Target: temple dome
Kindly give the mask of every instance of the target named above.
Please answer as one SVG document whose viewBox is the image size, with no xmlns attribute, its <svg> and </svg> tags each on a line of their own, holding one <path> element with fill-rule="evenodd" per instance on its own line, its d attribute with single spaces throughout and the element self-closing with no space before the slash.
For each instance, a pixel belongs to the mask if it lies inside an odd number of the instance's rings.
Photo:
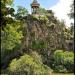
<svg viewBox="0 0 75 75">
<path fill-rule="evenodd" d="M 39 7 L 41 5 L 36 1 L 38 0 L 33 0 L 33 3 L 32 1 L 31 7 Z"/>
</svg>

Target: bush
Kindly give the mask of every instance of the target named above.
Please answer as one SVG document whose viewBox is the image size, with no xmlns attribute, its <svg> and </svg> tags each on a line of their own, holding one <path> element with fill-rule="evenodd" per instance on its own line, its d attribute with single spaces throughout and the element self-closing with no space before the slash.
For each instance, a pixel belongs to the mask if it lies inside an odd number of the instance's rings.
<svg viewBox="0 0 75 75">
<path fill-rule="evenodd" d="M 63 62 L 63 51 L 61 50 L 56 50 L 54 53 L 54 58 L 55 64 L 59 65 L 57 64 L 61 65 Z"/>
<path fill-rule="evenodd" d="M 64 51 L 64 65 L 69 72 L 73 72 L 74 70 L 74 54 L 75 53 L 66 51 L 65 53 Z"/>
<path fill-rule="evenodd" d="M 67 69 L 61 65 L 57 65 L 59 66 L 55 66 L 55 70 L 54 68 L 55 72 L 63 72 L 61 73 L 67 72 Z"/>
<path fill-rule="evenodd" d="M 54 61 L 53 65 L 53 69 L 58 72 L 74 72 L 74 53 L 73 52 L 65 51 L 65 52 L 62 50 L 57 50 L 54 52 L 53 59 L 54 59 L 53 63 Z"/>
<path fill-rule="evenodd" d="M 30 54 L 32 58 L 33 57 L 36 62 L 42 63 L 42 60 L 41 55 L 39 55 L 36 51 L 32 51 Z"/>
<path fill-rule="evenodd" d="M 48 71 L 50 71 L 50 69 L 46 66 L 41 63 L 35 61 L 34 58 L 33 58 L 30 56 L 26 54 L 25 55 L 20 57 L 21 58 L 17 60 L 17 59 L 12 60 L 12 62 L 10 64 L 8 70 L 9 68 L 9 71 L 10 75 L 47 75 Z"/>
</svg>

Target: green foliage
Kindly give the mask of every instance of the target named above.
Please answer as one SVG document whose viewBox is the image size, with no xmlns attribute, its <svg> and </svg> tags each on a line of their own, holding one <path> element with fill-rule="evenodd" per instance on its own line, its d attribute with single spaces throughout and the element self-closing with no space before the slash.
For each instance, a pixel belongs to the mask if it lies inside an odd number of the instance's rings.
<svg viewBox="0 0 75 75">
<path fill-rule="evenodd" d="M 2 19 L 1 24 L 1 29 L 5 29 L 3 28 L 5 27 L 7 23 L 12 23 L 13 21 L 12 16 L 13 18 L 14 12 L 15 10 L 12 8 L 11 8 L 12 3 L 13 5 L 13 0 L 1 0 L 1 21 Z M 10 7 L 7 7 L 7 5 L 10 6 Z M 10 17 L 9 18 L 9 16 L 10 16 Z"/>
<path fill-rule="evenodd" d="M 71 36 L 75 37 L 74 36 L 74 25 L 71 25 L 70 30 Z"/>
<path fill-rule="evenodd" d="M 67 69 L 61 65 L 55 66 L 55 70 L 54 68 L 55 72 L 57 72 L 63 73 L 67 72 Z"/>
<path fill-rule="evenodd" d="M 47 14 L 47 13 L 46 9 L 40 7 L 38 11 L 39 11 L 40 15 L 44 15 Z"/>
<path fill-rule="evenodd" d="M 48 19 L 46 15 L 42 15 L 38 16 L 33 15 L 32 17 L 35 19 L 39 20 L 39 21 L 44 23 L 48 23 L 49 20 Z"/>
<path fill-rule="evenodd" d="M 6 26 L 3 31 L 2 29 L 1 32 L 1 59 L 2 69 L 5 65 L 6 67 L 8 63 L 11 58 L 14 57 L 14 54 L 17 50 L 18 52 L 18 48 L 19 50 L 21 46 L 22 37 L 23 39 L 23 35 L 20 25 L 21 27 L 21 23 L 18 21 L 13 22 L 15 23 L 7 24 Z"/>
<path fill-rule="evenodd" d="M 42 63 L 42 60 L 41 55 L 37 54 L 39 53 L 35 51 L 33 51 L 30 53 L 31 57 L 33 57 L 36 62 Z"/>
<path fill-rule="evenodd" d="M 74 45 L 73 41 L 74 37 L 73 34 L 74 36 L 74 30 L 73 26 L 69 27 L 66 27 L 65 23 L 62 19 L 62 22 L 60 22 L 58 21 L 60 29 L 60 34 L 59 35 L 61 43 L 61 48 L 60 49 L 70 50 L 74 50 L 73 46 Z M 68 45 L 71 43 L 72 45 Z M 72 28 L 71 29 L 71 27 L 72 27 Z"/>
<path fill-rule="evenodd" d="M 74 20 L 74 0 L 73 1 L 70 7 L 71 7 L 70 13 L 68 14 L 72 20 L 73 18 Z"/>
<path fill-rule="evenodd" d="M 74 68 L 74 53 L 72 52 L 65 51 L 65 52 L 61 50 L 56 50 L 54 53 L 55 48 L 56 49 L 66 49 L 68 50 L 70 49 L 69 46 L 65 45 L 68 43 L 66 42 L 67 40 L 69 41 L 74 39 L 73 33 L 74 35 L 74 30 L 73 26 L 69 28 L 66 28 L 64 21 L 63 22 L 59 22 L 54 16 L 54 13 L 50 10 L 48 10 L 48 11 L 43 8 L 40 7 L 39 12 L 40 13 L 39 16 L 29 15 L 27 9 L 21 6 L 18 6 L 18 9 L 16 14 L 13 13 L 15 12 L 14 8 L 11 8 L 12 3 L 13 5 L 13 0 L 1 0 L 1 17 L 2 21 L 1 22 L 1 64 L 3 68 L 5 64 L 6 68 L 7 67 L 10 61 L 11 61 L 9 68 L 10 74 L 10 75 L 14 74 L 13 75 L 47 75 L 48 71 L 50 71 L 48 67 L 46 65 L 49 65 L 50 62 L 50 64 L 55 71 L 60 72 L 73 72 Z M 13 58 L 18 57 L 23 54 L 20 53 L 24 50 L 28 50 L 23 52 L 29 52 L 27 53 L 31 55 L 25 55 L 17 59 L 12 60 Z M 72 12 L 70 13 L 71 17 L 72 19 L 74 14 L 73 7 L 74 7 L 72 4 Z M 20 19 L 22 19 L 23 16 L 25 18 L 24 21 Z M 53 58 L 51 56 L 53 52 L 54 52 Z M 34 50 L 38 52 L 33 52 Z M 7 7 L 7 5 L 9 6 L 11 7 Z M 31 48 L 32 52 L 30 50 Z M 53 59 L 51 60 L 50 58 L 51 58 Z M 24 34 L 24 38 L 23 36 Z M 37 38 L 36 36 L 37 34 Z M 42 60 L 41 58 L 42 56 Z M 45 65 L 43 64 L 47 64 Z M 73 42 L 72 43 L 73 45 Z M 68 46 L 68 49 L 67 48 Z"/>
<path fill-rule="evenodd" d="M 64 64 L 67 70 L 71 72 L 75 71 L 74 70 L 74 54 L 75 53 L 71 52 L 66 51 L 65 53 L 64 51 Z"/>
<path fill-rule="evenodd" d="M 21 6 L 18 6 L 17 13 L 15 15 L 16 19 L 19 19 L 23 17 L 23 16 L 27 16 L 28 14 L 28 13 L 27 9 Z"/>
<path fill-rule="evenodd" d="M 8 24 L 7 25 L 4 29 L 5 30 L 0 32 L 2 33 L 1 36 L 2 34 L 1 38 L 2 46 L 1 44 L 2 49 L 7 49 L 12 50 L 16 45 L 21 43 L 21 39 L 23 38 L 22 31 L 20 29 L 20 23 L 18 22 L 14 22 L 16 23 Z"/>
<path fill-rule="evenodd" d="M 17 59 L 12 60 L 12 61 L 9 66 L 9 72 L 11 75 L 15 74 L 16 75 L 47 75 L 49 71 L 50 71 L 48 67 L 42 64 L 43 63 L 36 62 L 37 58 L 36 60 L 32 57 L 26 54 L 25 55 L 20 57 L 21 58 L 17 60 Z"/>
<path fill-rule="evenodd" d="M 56 50 L 54 53 L 53 58 L 54 56 L 54 60 L 53 63 L 54 61 L 53 66 L 54 64 L 53 68 L 55 71 L 60 72 L 73 72 L 74 70 L 74 53 L 73 52 L 65 51 L 65 52 L 61 50 Z"/>
<path fill-rule="evenodd" d="M 34 49 L 36 50 L 39 49 L 46 48 L 46 46 L 43 40 L 39 40 L 37 41 L 33 41 L 31 46 L 33 50 Z"/>
<path fill-rule="evenodd" d="M 56 65 L 57 64 L 62 64 L 63 60 L 63 51 L 61 50 L 56 50 L 54 53 L 54 57 Z"/>
<path fill-rule="evenodd" d="M 1 0 L 2 5 L 3 4 L 10 5 L 13 3 L 13 0 Z"/>
<path fill-rule="evenodd" d="M 43 16 L 39 16 L 39 20 L 41 20 L 41 22 L 46 23 L 48 23 L 49 20 L 48 19 L 45 15 Z"/>
</svg>

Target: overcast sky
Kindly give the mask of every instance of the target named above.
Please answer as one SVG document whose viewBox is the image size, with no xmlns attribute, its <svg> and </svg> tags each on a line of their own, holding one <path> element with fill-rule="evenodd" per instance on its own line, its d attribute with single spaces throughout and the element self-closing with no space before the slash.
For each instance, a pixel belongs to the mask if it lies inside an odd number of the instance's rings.
<svg viewBox="0 0 75 75">
<path fill-rule="evenodd" d="M 70 26 L 70 23 L 74 21 L 72 20 L 70 20 L 67 14 L 70 12 L 70 5 L 71 5 L 73 0 L 38 0 L 38 1 L 40 4 L 40 6 L 46 9 L 50 9 L 54 11 L 52 12 L 54 12 L 56 17 L 60 20 L 64 19 L 63 20 L 65 21 L 66 25 L 66 26 Z M 31 12 L 31 9 L 30 4 L 31 4 L 33 0 L 14 0 L 14 6 L 15 10 L 17 10 L 17 6 L 22 6 L 28 9 L 29 12 Z"/>
<path fill-rule="evenodd" d="M 55 14 L 55 17 L 56 15 L 59 20 L 60 20 L 64 19 L 66 23 L 67 26 L 70 26 L 70 23 L 74 21 L 70 19 L 67 14 L 70 12 L 71 8 L 70 7 L 72 3 L 73 0 L 59 0 L 57 4 L 49 8 L 52 9 Z"/>
</svg>

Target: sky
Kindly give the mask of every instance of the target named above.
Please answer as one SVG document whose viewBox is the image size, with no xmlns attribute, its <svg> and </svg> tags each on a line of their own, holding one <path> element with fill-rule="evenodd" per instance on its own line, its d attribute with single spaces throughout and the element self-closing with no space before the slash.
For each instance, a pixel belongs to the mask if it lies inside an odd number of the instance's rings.
<svg viewBox="0 0 75 75">
<path fill-rule="evenodd" d="M 30 4 L 31 4 L 33 0 L 14 0 L 14 8 L 17 9 L 17 6 L 22 6 L 28 9 L 29 12 L 31 12 L 31 9 Z M 48 9 L 57 3 L 59 0 L 37 0 L 38 2 L 39 4 L 40 2 L 40 6 L 46 9 Z"/>
<path fill-rule="evenodd" d="M 40 6 L 46 9 L 54 10 L 52 11 L 55 13 L 55 17 L 57 17 L 61 22 L 62 18 L 65 22 L 66 26 L 68 26 L 69 27 L 71 22 L 72 22 L 74 21 L 70 19 L 67 14 L 70 12 L 70 5 L 71 5 L 73 0 L 37 0 L 40 4 Z M 22 6 L 26 8 L 26 10 L 27 8 L 30 13 L 31 11 L 31 9 L 30 4 L 31 4 L 33 0 L 14 0 L 14 6 L 15 10 L 17 10 L 17 6 Z"/>
</svg>

